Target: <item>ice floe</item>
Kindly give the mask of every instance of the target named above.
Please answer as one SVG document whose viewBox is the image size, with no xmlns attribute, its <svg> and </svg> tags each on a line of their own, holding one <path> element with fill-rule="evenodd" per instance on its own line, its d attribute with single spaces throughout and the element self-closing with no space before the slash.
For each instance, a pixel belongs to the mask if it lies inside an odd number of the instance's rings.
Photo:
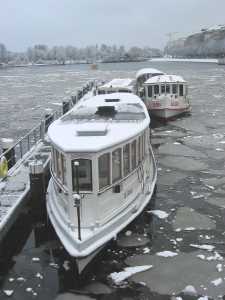
<svg viewBox="0 0 225 300">
<path fill-rule="evenodd" d="M 4 294 L 8 296 L 9 297 L 13 295 L 14 291 L 15 290 L 3 290 Z"/>
<path fill-rule="evenodd" d="M 211 282 L 214 286 L 218 286 L 219 285 L 223 282 L 222 278 L 218 278 L 212 281 Z"/>
<path fill-rule="evenodd" d="M 164 251 L 156 253 L 157 256 L 166 257 L 166 258 L 169 257 L 173 257 L 178 255 L 178 253 L 177 252 L 167 251 Z"/>
<path fill-rule="evenodd" d="M 164 211 L 160 210 L 151 210 L 148 212 L 156 216 L 161 219 L 164 219 L 168 217 L 170 215 Z"/>
<path fill-rule="evenodd" d="M 197 295 L 197 292 L 194 286 L 190 285 L 189 285 L 185 287 L 182 292 L 186 295 L 195 296 Z"/>
<path fill-rule="evenodd" d="M 211 251 L 215 248 L 215 246 L 209 245 L 204 245 L 190 244 L 190 246 L 196 248 L 204 250 Z"/>
<path fill-rule="evenodd" d="M 152 268 L 154 266 L 150 265 L 145 265 L 147 266 L 143 266 L 129 267 L 125 268 L 124 271 L 111 273 L 109 276 L 109 278 L 111 278 L 115 284 L 119 284 L 126 279 L 133 275 L 137 273 L 146 271 Z"/>
</svg>

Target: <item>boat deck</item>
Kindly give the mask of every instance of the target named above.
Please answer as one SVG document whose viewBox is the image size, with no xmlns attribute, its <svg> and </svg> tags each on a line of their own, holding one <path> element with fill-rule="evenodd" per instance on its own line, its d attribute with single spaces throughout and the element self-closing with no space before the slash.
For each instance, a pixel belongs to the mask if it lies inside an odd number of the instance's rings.
<svg viewBox="0 0 225 300">
<path fill-rule="evenodd" d="M 37 145 L 30 150 L 22 159 L 18 161 L 14 167 L 10 170 L 8 176 L 4 179 L 0 181 L 0 241 L 2 240 L 9 230 L 14 222 L 21 208 L 25 203 L 28 197 L 30 191 L 29 168 L 29 162 L 36 160 L 43 161 L 44 169 L 47 170 L 49 165 L 50 157 L 50 147 L 47 141 L 39 141 Z"/>
</svg>

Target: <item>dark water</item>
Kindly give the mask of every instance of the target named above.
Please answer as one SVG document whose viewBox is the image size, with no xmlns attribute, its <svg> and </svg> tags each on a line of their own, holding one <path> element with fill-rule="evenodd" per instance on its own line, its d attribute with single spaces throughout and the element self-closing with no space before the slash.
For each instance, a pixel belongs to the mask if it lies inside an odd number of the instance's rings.
<svg viewBox="0 0 225 300">
<path fill-rule="evenodd" d="M 79 285 L 69 258 L 52 231 L 41 223 L 36 225 L 32 222 L 29 207 L 25 208 L 23 214 L 14 227 L 1 249 L 3 253 L 0 263 L 0 299 L 6 299 L 5 290 L 13 290 L 12 299 L 79 299 L 199 299 L 201 295 L 208 295 L 210 299 L 221 299 L 225 294 L 225 139 L 225 71 L 224 67 L 206 63 L 157 63 L 150 62 L 147 64 L 109 64 L 101 65 L 99 70 L 91 71 L 88 66 L 78 66 L 27 68 L 0 70 L 0 137 L 19 137 L 35 124 L 44 113 L 45 108 L 54 107 L 54 103 L 60 103 L 64 97 L 68 97 L 77 88 L 92 79 L 110 79 L 116 77 L 133 77 L 136 71 L 143 67 L 155 67 L 169 73 L 182 75 L 189 83 L 189 93 L 192 105 L 192 113 L 165 124 L 155 123 L 152 142 L 158 163 L 158 182 L 157 191 L 149 206 L 120 236 L 117 241 L 112 241 L 99 256 L 80 280 Z M 117 284 L 112 279 L 110 274 L 123 271 L 125 267 L 152 266 L 148 271 L 139 273 Z M 159 214 L 158 210 L 168 213 L 167 217 L 161 219 L 152 213 Z"/>
</svg>

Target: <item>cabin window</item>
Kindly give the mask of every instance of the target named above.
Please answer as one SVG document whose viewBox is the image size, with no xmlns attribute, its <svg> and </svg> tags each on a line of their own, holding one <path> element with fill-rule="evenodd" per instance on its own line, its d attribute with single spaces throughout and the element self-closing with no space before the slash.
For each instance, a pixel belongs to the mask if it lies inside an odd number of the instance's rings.
<svg viewBox="0 0 225 300">
<path fill-rule="evenodd" d="M 56 165 L 55 154 L 55 150 L 56 149 L 52 148 L 52 161 L 51 159 L 52 166 L 52 170 L 55 174 L 56 172 Z"/>
<path fill-rule="evenodd" d="M 129 144 L 126 144 L 123 148 L 123 170 L 124 174 L 122 175 L 127 176 L 129 174 L 130 170 L 130 157 Z"/>
<path fill-rule="evenodd" d="M 148 86 L 148 97 L 150 97 L 151 99 L 152 95 L 152 86 Z"/>
<path fill-rule="evenodd" d="M 157 95 L 159 94 L 159 85 L 154 85 L 154 94 Z"/>
<path fill-rule="evenodd" d="M 140 163 L 142 159 L 142 146 L 141 135 L 138 139 L 138 163 Z"/>
<path fill-rule="evenodd" d="M 78 159 L 72 161 L 72 172 L 73 190 L 76 191 L 78 190 L 79 187 L 79 191 L 91 191 L 92 189 L 92 161 L 88 159 Z M 79 166 L 75 166 L 75 162 L 79 162 Z M 78 173 L 78 177 L 77 179 L 77 175 Z M 78 186 L 77 184 L 78 181 Z"/>
<path fill-rule="evenodd" d="M 169 94 L 170 92 L 170 85 L 166 85 L 166 93 Z"/>
<path fill-rule="evenodd" d="M 66 175 L 66 160 L 64 155 L 62 154 L 61 155 L 62 172 L 62 179 L 63 179 L 62 181 L 65 186 L 67 184 Z"/>
<path fill-rule="evenodd" d="M 122 152 L 120 148 L 116 149 L 116 150 L 112 152 L 112 181 L 113 183 L 120 179 L 121 179 L 122 176 L 121 171 L 121 152 Z"/>
<path fill-rule="evenodd" d="M 184 95 L 184 90 L 183 85 L 179 85 L 179 95 L 182 96 Z"/>
<path fill-rule="evenodd" d="M 145 154 L 145 132 L 142 136 L 142 156 L 144 160 Z"/>
<path fill-rule="evenodd" d="M 165 94 L 165 85 L 161 85 L 161 93 L 164 94 Z"/>
<path fill-rule="evenodd" d="M 112 152 L 112 181 L 113 183 L 120 179 L 121 179 L 122 175 L 121 177 L 121 148 L 120 148 L 116 149 L 116 150 Z"/>
<path fill-rule="evenodd" d="M 99 176 L 99 189 L 102 189 L 110 185 L 110 153 L 106 153 L 106 154 L 101 155 L 98 160 Z"/>
<path fill-rule="evenodd" d="M 101 95 L 101 94 L 105 94 L 105 91 L 103 90 L 98 90 L 98 94 Z"/>
<path fill-rule="evenodd" d="M 62 170 L 61 157 L 60 153 L 56 150 L 56 162 L 57 172 L 57 176 L 60 180 L 61 182 L 62 180 Z"/>
<path fill-rule="evenodd" d="M 172 86 L 172 94 L 177 94 L 177 86 L 178 85 L 174 84 Z"/>
<path fill-rule="evenodd" d="M 131 147 L 131 157 L 132 169 L 133 171 L 136 167 L 136 140 L 132 142 Z"/>
</svg>

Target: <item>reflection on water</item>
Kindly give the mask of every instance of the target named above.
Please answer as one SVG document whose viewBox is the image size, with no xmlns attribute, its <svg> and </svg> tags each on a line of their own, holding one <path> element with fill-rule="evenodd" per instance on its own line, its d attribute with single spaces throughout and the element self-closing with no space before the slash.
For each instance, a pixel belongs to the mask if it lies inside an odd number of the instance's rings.
<svg viewBox="0 0 225 300">
<path fill-rule="evenodd" d="M 64 293 L 70 293 L 70 299 L 89 299 L 90 297 L 98 299 L 169 299 L 173 296 L 189 299 L 197 299 L 202 295 L 207 295 L 213 299 L 218 299 L 225 295 L 225 267 L 224 257 L 225 229 L 224 225 L 225 195 L 225 125 L 224 121 L 225 109 L 225 93 L 224 89 L 225 73 L 223 68 L 213 64 L 181 63 L 148 63 L 150 67 L 155 67 L 169 73 L 181 74 L 190 84 L 189 92 L 192 104 L 192 113 L 165 124 L 157 123 L 153 126 L 152 141 L 158 162 L 158 188 L 153 200 L 141 215 L 120 234 L 117 241 L 112 241 L 89 267 L 85 275 L 78 281 L 73 263 L 56 237 L 51 227 L 41 223 L 34 225 L 28 206 L 1 248 L 0 275 L 1 288 L 0 299 L 8 298 L 4 291 L 13 291 L 12 299 L 65 299 Z M 98 78 L 131 77 L 145 64 L 113 64 L 101 65 L 98 71 L 90 71 L 88 66 L 75 66 L 9 69 L 0 71 L 0 106 L 0 136 L 15 136 L 20 135 L 38 121 L 45 108 L 51 106 L 52 102 L 60 102 L 64 97 L 68 97 L 75 88 L 84 84 L 88 80 Z M 111 273 L 121 274 L 126 267 L 151 266 L 146 272 L 137 273 L 118 284 L 112 279 Z"/>
</svg>

